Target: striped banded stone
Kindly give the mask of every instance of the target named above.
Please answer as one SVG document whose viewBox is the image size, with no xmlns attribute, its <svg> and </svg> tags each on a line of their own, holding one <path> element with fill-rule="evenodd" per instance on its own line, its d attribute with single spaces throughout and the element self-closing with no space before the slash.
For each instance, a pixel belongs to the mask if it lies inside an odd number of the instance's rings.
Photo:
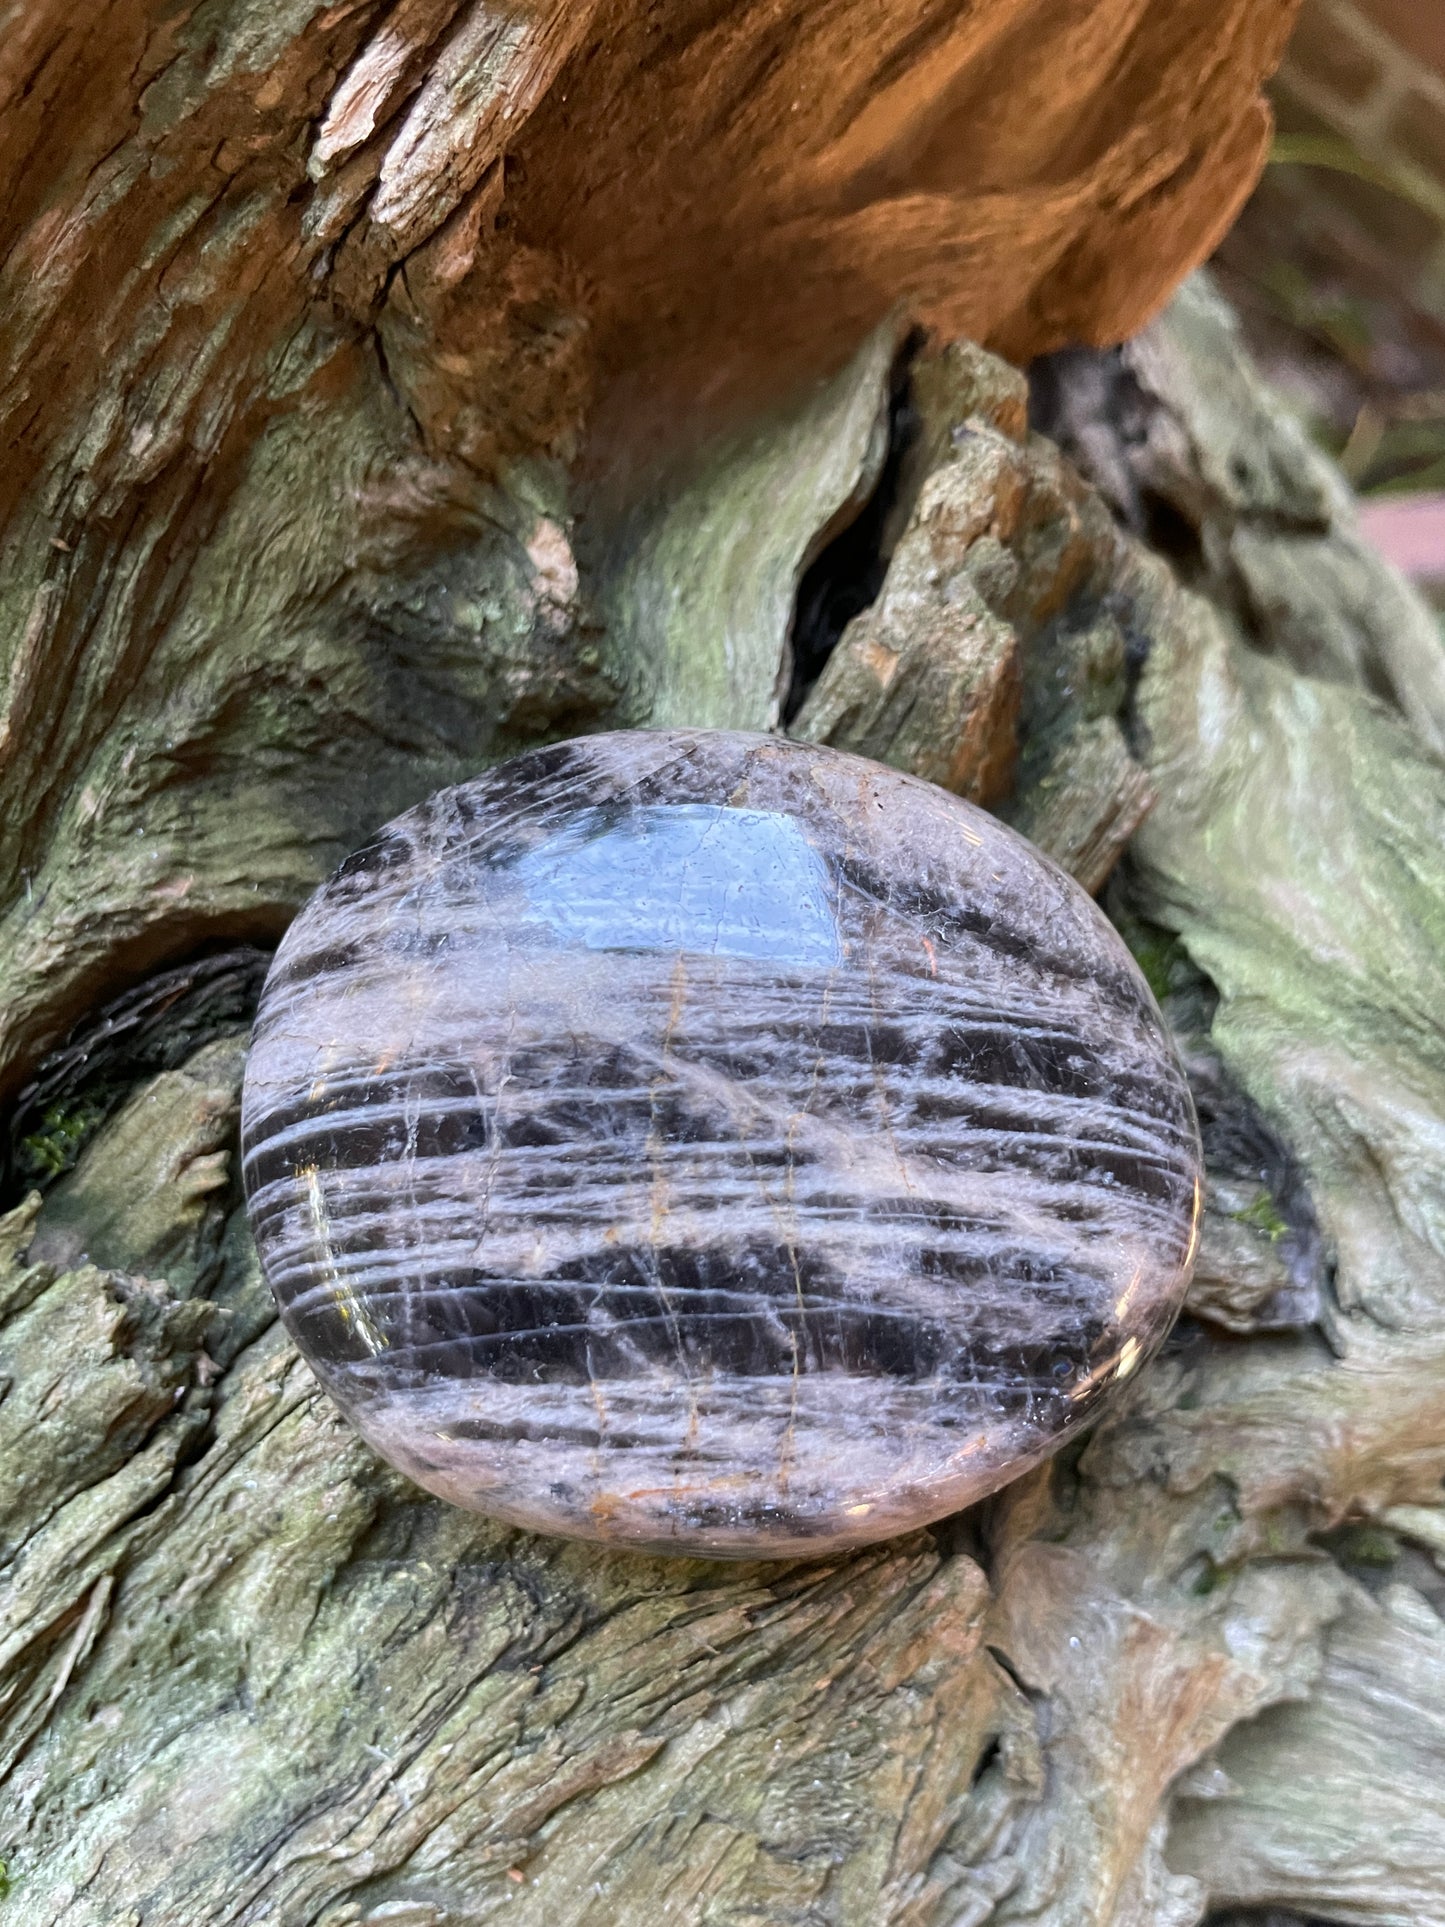
<svg viewBox="0 0 1445 1927">
<path fill-rule="evenodd" d="M 1147 985 L 1094 902 L 1032 847 L 983 812 L 921 781 L 840 752 L 766 736 L 676 731 L 603 735 L 540 749 L 430 799 L 342 865 L 291 926 L 266 983 L 247 1072 L 243 1119 L 245 1179 L 258 1249 L 289 1330 L 321 1380 L 376 1449 L 433 1492 L 520 1525 L 656 1548 L 743 1557 L 820 1552 L 889 1535 L 964 1507 L 1058 1446 L 1161 1341 L 1183 1296 L 1197 1235 L 1200 1151 L 1188 1092 Z"/>
</svg>

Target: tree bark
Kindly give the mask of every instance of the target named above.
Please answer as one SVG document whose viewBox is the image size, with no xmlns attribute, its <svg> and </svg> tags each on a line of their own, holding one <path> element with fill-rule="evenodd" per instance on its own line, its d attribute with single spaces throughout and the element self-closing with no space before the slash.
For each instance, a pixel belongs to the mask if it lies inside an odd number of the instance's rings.
<svg viewBox="0 0 1445 1927">
<path fill-rule="evenodd" d="M 1445 1923 L 1445 1338 L 1445 859 L 1445 655 L 1432 617 L 1357 539 L 1346 489 L 1261 387 L 1202 281 L 1122 351 L 1070 350 L 1023 377 L 967 336 L 1020 356 L 1131 333 L 1227 222 L 1262 152 L 1257 85 L 1278 49 L 1288 7 L 1091 5 L 623 4 L 72 5 L 13 8 L 0 49 L 0 409 L 3 413 L 0 1084 L 10 1105 L 0 1260 L 0 1844 L 15 1922 L 440 1927 L 469 1922 L 1185 1925 L 1213 1908 L 1279 1906 L 1358 1923 Z M 1196 1088 L 1210 1169 L 1205 1232 L 1189 1316 L 1088 1442 L 947 1526 L 834 1562 L 724 1568 L 531 1538 L 426 1499 L 350 1434 L 277 1328 L 248 1237 L 231 1158 L 246 1028 L 267 947 L 324 872 L 388 815 L 515 747 L 616 722 L 778 727 L 858 749 L 985 799 L 1098 890 L 1164 999 Z"/>
</svg>

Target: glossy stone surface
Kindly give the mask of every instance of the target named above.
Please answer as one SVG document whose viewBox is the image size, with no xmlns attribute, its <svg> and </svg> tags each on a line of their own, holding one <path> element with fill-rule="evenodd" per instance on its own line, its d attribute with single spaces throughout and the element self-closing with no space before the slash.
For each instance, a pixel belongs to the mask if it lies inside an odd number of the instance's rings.
<svg viewBox="0 0 1445 1927">
<path fill-rule="evenodd" d="M 414 809 L 343 865 L 290 928 L 263 995 L 244 1095 L 245 1175 L 258 1248 L 290 1331 L 326 1386 L 380 1453 L 443 1497 L 530 1527 L 666 1549 L 741 1556 L 799 1554 L 880 1538 L 964 1507 L 1060 1444 L 1163 1337 L 1183 1296 L 1197 1232 L 1199 1147 L 1189 1096 L 1143 978 L 1099 910 L 1070 880 L 994 819 L 930 785 L 835 751 L 762 736 L 665 731 L 600 736 L 536 751 Z"/>
</svg>

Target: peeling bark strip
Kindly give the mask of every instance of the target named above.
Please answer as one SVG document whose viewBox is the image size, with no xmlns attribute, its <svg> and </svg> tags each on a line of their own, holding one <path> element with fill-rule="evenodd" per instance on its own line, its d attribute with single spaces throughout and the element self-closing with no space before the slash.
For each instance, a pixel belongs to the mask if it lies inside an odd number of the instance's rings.
<svg viewBox="0 0 1445 1927">
<path fill-rule="evenodd" d="M 591 24 L 598 0 L 557 0 L 522 13 L 509 6 L 475 5 L 436 58 L 382 163 L 370 218 L 388 231 L 399 253 L 407 252 L 435 226 L 438 210 L 456 206 L 518 134 Z M 327 133 L 324 127 L 318 141 L 318 153 Z"/>
</svg>

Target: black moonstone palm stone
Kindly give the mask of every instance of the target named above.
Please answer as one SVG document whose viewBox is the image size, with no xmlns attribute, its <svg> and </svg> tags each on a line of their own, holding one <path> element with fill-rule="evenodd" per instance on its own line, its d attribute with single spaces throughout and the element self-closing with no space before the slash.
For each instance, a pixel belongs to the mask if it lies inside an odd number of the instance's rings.
<svg viewBox="0 0 1445 1927">
<path fill-rule="evenodd" d="M 265 985 L 243 1096 L 245 1180 L 260 1255 L 289 1330 L 321 1380 L 374 1448 L 434 1493 L 520 1525 L 647 1547 L 742 1557 L 825 1551 L 890 1535 L 964 1507 L 1060 1445 L 1162 1341 L 1185 1290 L 1199 1223 L 1199 1147 L 1190 1097 L 1145 981 L 1093 901 L 1021 838 L 952 795 L 859 758 L 771 737 L 683 731 L 602 735 L 532 752 L 413 809 L 342 866 L 292 925 Z"/>
</svg>

